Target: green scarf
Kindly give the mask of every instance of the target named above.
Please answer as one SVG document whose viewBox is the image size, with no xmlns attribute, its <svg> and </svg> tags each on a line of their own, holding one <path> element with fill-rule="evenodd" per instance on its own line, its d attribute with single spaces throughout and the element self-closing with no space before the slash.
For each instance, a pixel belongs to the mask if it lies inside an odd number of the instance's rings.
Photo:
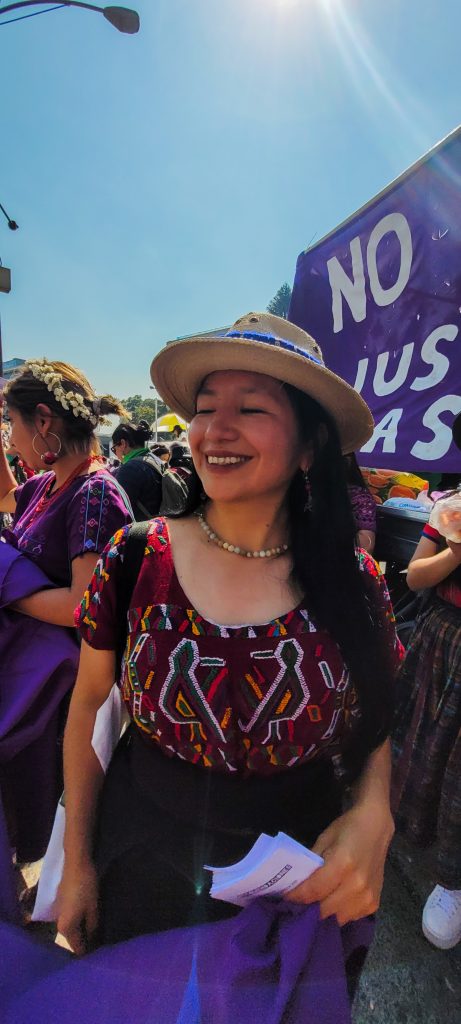
<svg viewBox="0 0 461 1024">
<path fill-rule="evenodd" d="M 122 464 L 125 464 L 133 458 L 141 456 L 150 454 L 150 450 L 146 447 L 141 447 L 143 448 L 134 449 L 129 452 L 123 456 L 122 460 Z"/>
</svg>

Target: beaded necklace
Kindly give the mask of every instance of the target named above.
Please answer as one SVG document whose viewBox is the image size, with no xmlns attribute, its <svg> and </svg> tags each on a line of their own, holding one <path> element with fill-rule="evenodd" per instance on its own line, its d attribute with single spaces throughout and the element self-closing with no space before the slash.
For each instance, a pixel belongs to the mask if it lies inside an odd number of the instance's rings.
<svg viewBox="0 0 461 1024">
<path fill-rule="evenodd" d="M 70 486 L 78 476 L 84 472 L 93 462 L 101 460 L 99 455 L 91 455 L 81 462 L 72 472 L 62 485 L 53 492 L 52 489 L 55 479 L 51 481 L 29 515 L 25 529 L 28 530 L 33 522 L 34 522 L 46 507 L 48 509 L 56 498 L 61 496 Z"/>
<path fill-rule="evenodd" d="M 206 521 L 203 510 L 200 509 L 195 512 L 200 525 L 210 540 L 222 549 L 237 555 L 248 558 L 273 558 L 278 557 L 284 554 L 288 551 L 288 544 L 284 544 L 277 547 L 252 551 L 246 550 L 223 540 L 215 533 Z"/>
</svg>

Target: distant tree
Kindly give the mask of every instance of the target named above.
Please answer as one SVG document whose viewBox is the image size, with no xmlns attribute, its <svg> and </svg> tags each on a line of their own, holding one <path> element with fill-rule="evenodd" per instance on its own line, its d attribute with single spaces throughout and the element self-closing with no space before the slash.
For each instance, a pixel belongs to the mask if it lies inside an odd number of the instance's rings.
<svg viewBox="0 0 461 1024">
<path fill-rule="evenodd" d="M 122 399 L 122 403 L 131 416 L 134 422 L 138 422 L 143 419 L 150 423 L 154 423 L 156 410 L 155 400 L 152 398 L 144 398 L 139 394 Z M 159 418 L 169 411 L 163 400 L 157 399 L 157 414 Z"/>
<path fill-rule="evenodd" d="M 267 306 L 267 311 L 273 314 L 287 319 L 291 297 L 292 290 L 288 283 L 285 282 L 278 290 Z"/>
</svg>

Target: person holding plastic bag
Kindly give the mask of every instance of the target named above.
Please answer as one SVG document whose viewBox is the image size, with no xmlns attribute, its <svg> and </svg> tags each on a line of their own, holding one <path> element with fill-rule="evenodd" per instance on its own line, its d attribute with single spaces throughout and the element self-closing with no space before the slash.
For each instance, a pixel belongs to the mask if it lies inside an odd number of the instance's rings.
<svg viewBox="0 0 461 1024">
<path fill-rule="evenodd" d="M 407 582 L 411 590 L 431 589 L 431 595 L 416 623 L 399 679 L 394 745 L 393 802 L 398 830 L 420 846 L 427 846 L 437 841 L 437 882 L 424 907 L 422 925 L 426 939 L 439 948 L 451 948 L 461 941 L 461 493 L 452 492 L 436 501 L 408 569 Z M 461 448 L 461 417 L 457 417 L 453 429 L 454 442 Z"/>
</svg>

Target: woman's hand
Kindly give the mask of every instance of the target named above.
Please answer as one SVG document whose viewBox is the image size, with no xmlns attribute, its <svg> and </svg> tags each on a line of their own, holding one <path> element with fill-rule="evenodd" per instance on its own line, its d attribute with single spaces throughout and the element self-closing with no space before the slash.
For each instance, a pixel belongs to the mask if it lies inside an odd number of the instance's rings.
<svg viewBox="0 0 461 1024">
<path fill-rule="evenodd" d="M 394 825 L 389 809 L 383 805 L 366 802 L 356 805 L 333 822 L 318 838 L 312 850 L 324 858 L 325 864 L 308 879 L 287 895 L 286 900 L 307 904 L 319 901 L 321 919 L 336 915 L 340 926 L 375 912 L 379 906 L 384 874 L 384 866 L 389 845 L 394 832 Z"/>
<path fill-rule="evenodd" d="M 96 870 L 91 861 L 87 861 L 77 867 L 65 868 L 56 901 L 58 931 L 66 938 L 71 948 L 76 954 L 81 955 L 88 951 L 92 937 L 96 930 L 98 922 L 98 884 Z"/>
</svg>

